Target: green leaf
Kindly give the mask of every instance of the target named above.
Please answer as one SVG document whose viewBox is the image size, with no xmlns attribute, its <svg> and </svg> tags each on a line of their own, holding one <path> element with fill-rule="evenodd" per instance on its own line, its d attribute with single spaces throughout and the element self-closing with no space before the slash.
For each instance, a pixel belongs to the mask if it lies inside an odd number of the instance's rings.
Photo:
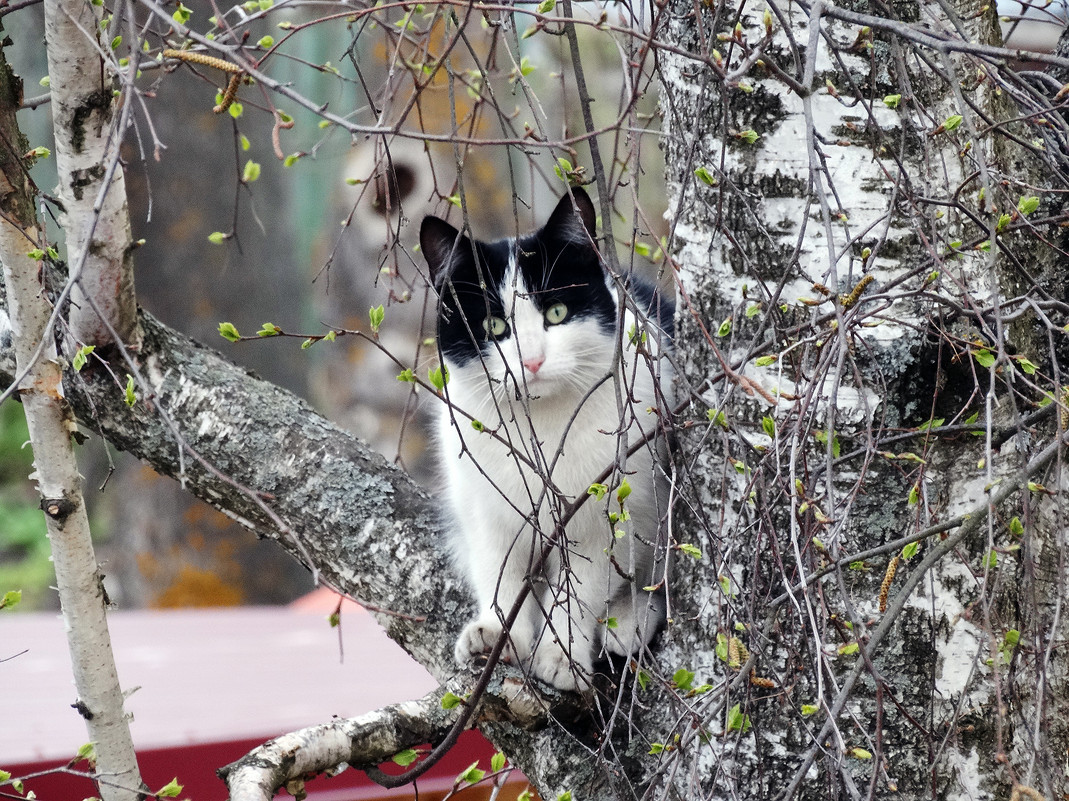
<svg viewBox="0 0 1069 801">
<path fill-rule="evenodd" d="M 810 716 L 817 713 L 820 708 L 818 705 L 804 704 L 801 707 L 801 712 L 803 716 Z"/>
<path fill-rule="evenodd" d="M 51 155 L 51 150 L 44 146 L 39 146 L 32 149 L 29 154 L 36 158 L 47 158 Z"/>
<path fill-rule="evenodd" d="M 1016 360 L 1022 371 L 1029 375 L 1034 375 L 1037 370 L 1037 366 L 1027 358 L 1023 357 L 1016 357 Z"/>
<path fill-rule="evenodd" d="M 403 382 L 407 382 L 411 383 L 415 381 L 415 377 L 413 372 L 411 368 L 406 368 L 397 376 L 397 380 Z"/>
<path fill-rule="evenodd" d="M 556 5 L 556 0 L 542 0 L 537 7 L 537 12 L 540 14 L 547 14 L 553 11 Z"/>
<path fill-rule="evenodd" d="M 687 543 L 683 543 L 678 546 L 680 551 L 696 559 L 702 559 L 702 552 L 697 546 Z"/>
<path fill-rule="evenodd" d="M 396 764 L 402 767 L 407 767 L 414 763 L 419 758 L 419 754 L 414 748 L 407 748 L 391 757 L 391 760 Z"/>
<path fill-rule="evenodd" d="M 998 556 L 997 552 L 992 548 L 988 553 L 985 559 L 985 567 L 992 569 L 996 568 L 998 563 Z"/>
<path fill-rule="evenodd" d="M 883 99 L 884 104 L 892 109 L 897 109 L 902 99 L 902 94 L 888 94 Z"/>
<path fill-rule="evenodd" d="M 180 794 L 182 790 L 182 785 L 177 784 L 177 777 L 175 777 L 165 786 L 156 792 L 156 796 L 161 797 L 175 797 Z"/>
<path fill-rule="evenodd" d="M 1010 534 L 1016 537 L 1024 536 L 1024 527 L 1018 516 L 1014 516 L 1009 523 L 1009 530 Z"/>
<path fill-rule="evenodd" d="M 859 649 L 859 644 L 856 640 L 838 647 L 837 652 L 840 655 L 850 655 L 856 653 Z"/>
<path fill-rule="evenodd" d="M 860 747 L 852 747 L 847 752 L 848 755 L 858 759 L 868 760 L 872 758 L 872 753 L 865 749 Z"/>
<path fill-rule="evenodd" d="M 187 24 L 193 12 L 179 1 L 177 10 L 172 15 L 173 19 L 183 25 Z"/>
<path fill-rule="evenodd" d="M 21 602 L 22 596 L 21 590 L 8 590 L 0 600 L 0 609 L 7 608 L 13 608 Z M 9 773 L 6 777 L 0 777 L 0 781 L 5 781 L 10 775 Z"/>
<path fill-rule="evenodd" d="M 381 304 L 376 307 L 372 307 L 369 311 L 370 326 L 373 332 L 377 334 L 384 319 L 384 306 Z"/>
<path fill-rule="evenodd" d="M 92 762 L 96 761 L 95 747 L 94 743 L 90 742 L 82 745 L 77 751 L 75 759 L 79 761 L 83 759 Z"/>
<path fill-rule="evenodd" d="M 1023 216 L 1027 216 L 1037 210 L 1040 205 L 1040 199 L 1036 196 L 1030 196 L 1026 197 L 1022 196 L 1019 200 L 1017 205 L 1017 209 Z"/>
<path fill-rule="evenodd" d="M 718 328 L 716 336 L 721 337 L 727 336 L 731 332 L 732 324 L 731 318 L 729 317 L 722 322 Z"/>
<path fill-rule="evenodd" d="M 87 357 L 94 352 L 96 345 L 84 345 L 77 351 L 72 361 L 72 365 L 75 371 L 78 372 L 84 367 L 87 362 Z"/>
<path fill-rule="evenodd" d="M 647 754 L 654 755 L 659 754 L 663 752 L 665 748 L 664 744 L 658 743 L 651 743 L 651 747 Z"/>
<path fill-rule="evenodd" d="M 239 138 L 240 144 L 242 151 L 248 151 L 251 147 L 251 143 L 247 136 L 241 134 Z"/>
<path fill-rule="evenodd" d="M 280 328 L 272 323 L 268 322 L 263 324 L 260 330 L 257 331 L 257 336 L 262 337 L 267 337 L 278 336 L 281 332 Z"/>
<path fill-rule="evenodd" d="M 39 82 L 40 86 L 46 88 L 50 87 L 50 76 L 47 75 L 41 78 Z"/>
<path fill-rule="evenodd" d="M 110 44 L 110 49 L 114 51 L 116 49 L 121 45 L 123 37 L 120 35 L 116 35 L 113 39 Z"/>
<path fill-rule="evenodd" d="M 241 336 L 236 328 L 232 323 L 226 322 L 221 322 L 218 327 L 219 333 L 222 337 L 232 342 L 236 342 L 240 340 Z"/>
<path fill-rule="evenodd" d="M 751 129 L 747 129 L 738 133 L 738 137 L 748 144 L 753 145 L 760 138 L 760 134 Z"/>
<path fill-rule="evenodd" d="M 687 691 L 692 688 L 695 675 L 694 673 L 684 668 L 679 668 L 673 675 L 672 682 L 680 691 Z"/>
<path fill-rule="evenodd" d="M 33 249 L 26 254 L 31 260 L 39 261 L 43 259 L 45 255 L 45 251 L 42 249 Z"/>
<path fill-rule="evenodd" d="M 471 427 L 476 431 L 481 432 L 485 431 L 485 425 L 481 421 L 473 419 L 471 422 Z"/>
<path fill-rule="evenodd" d="M 608 617 L 604 622 L 607 629 L 614 630 L 618 628 L 618 622 L 617 618 L 613 617 Z"/>
<path fill-rule="evenodd" d="M 482 780 L 486 772 L 478 768 L 478 761 L 475 761 L 469 767 L 459 774 L 456 780 L 457 783 L 464 782 L 470 784 L 474 784 Z"/>
<path fill-rule="evenodd" d="M 559 794 L 556 801 L 572 801 L 572 791 L 568 790 Z"/>
<path fill-rule="evenodd" d="M 446 385 L 449 379 L 448 369 L 441 365 L 428 370 L 428 380 L 437 390 L 441 391 Z"/>
<path fill-rule="evenodd" d="M 650 675 L 645 670 L 639 670 L 636 676 L 636 680 L 641 691 L 645 691 L 648 689 L 651 679 Z"/>
<path fill-rule="evenodd" d="M 774 363 L 778 360 L 778 355 L 768 355 L 759 357 L 755 361 L 756 366 L 768 366 Z"/>
<path fill-rule="evenodd" d="M 217 231 L 212 233 L 208 236 L 208 241 L 212 244 L 218 245 L 223 243 L 228 237 L 225 233 Z"/>
<path fill-rule="evenodd" d="M 274 41 L 273 37 L 269 35 L 265 35 L 257 42 L 258 46 L 264 49 L 270 49 L 274 45 Z"/>
<path fill-rule="evenodd" d="M 497 751 L 491 758 L 490 764 L 492 772 L 498 772 L 504 769 L 506 762 L 505 756 L 501 751 Z"/>
<path fill-rule="evenodd" d="M 913 506 L 917 504 L 919 500 L 919 486 L 915 483 L 910 489 L 908 495 L 908 505 Z"/>
<path fill-rule="evenodd" d="M 302 155 L 298 153 L 294 153 L 285 157 L 283 164 L 284 168 L 288 168 L 291 167 L 298 162 Z"/>
<path fill-rule="evenodd" d="M 941 427 L 945 422 L 945 418 L 937 418 L 927 421 L 916 429 L 918 432 L 922 432 Z"/>
<path fill-rule="evenodd" d="M 963 116 L 955 114 L 948 117 L 943 124 L 944 130 L 949 132 L 957 129 L 963 123 Z"/>
<path fill-rule="evenodd" d="M 817 441 L 825 448 L 827 448 L 828 442 L 828 435 L 826 431 L 818 431 L 814 433 L 814 435 Z M 839 441 L 838 436 L 834 436 L 832 442 L 832 452 L 833 458 L 839 458 L 841 450 L 841 446 Z"/>
<path fill-rule="evenodd" d="M 746 318 L 752 318 L 756 316 L 760 313 L 761 309 L 761 303 L 752 303 L 747 306 L 745 313 Z"/>
<path fill-rule="evenodd" d="M 441 703 L 441 707 L 446 710 L 453 709 L 463 702 L 463 699 L 450 691 L 448 691 L 442 696 Z"/>
<path fill-rule="evenodd" d="M 740 704 L 736 704 L 728 711 L 727 728 L 728 731 L 741 731 L 745 733 L 751 728 L 750 717 L 742 713 Z"/>
<path fill-rule="evenodd" d="M 9 780 L 11 776 L 11 773 L 4 770 L 0 769 L 0 782 L 5 782 Z"/>
<path fill-rule="evenodd" d="M 919 551 L 919 542 L 912 542 L 905 545 L 902 550 L 902 557 L 907 560 L 913 558 Z"/>
<path fill-rule="evenodd" d="M 774 440 L 776 431 L 775 420 L 769 416 L 764 416 L 762 419 L 762 427 L 765 434 Z"/>
<path fill-rule="evenodd" d="M 631 494 L 632 490 L 626 478 L 624 478 L 616 494 L 617 502 L 622 506 L 627 497 Z"/>
<path fill-rule="evenodd" d="M 973 352 L 974 357 L 978 364 L 986 368 L 990 368 L 994 366 L 996 359 L 995 355 L 990 350 L 978 350 Z"/>
<path fill-rule="evenodd" d="M 1008 226 L 1012 219 L 1011 215 L 1007 214 L 1001 214 L 996 225 L 996 232 L 1001 232 Z"/>
<path fill-rule="evenodd" d="M 243 105 L 238 102 L 233 102 L 229 107 L 228 112 L 232 118 L 237 119 L 241 117 L 243 113 Z"/>
<path fill-rule="evenodd" d="M 694 172 L 695 176 L 703 183 L 709 186 L 717 186 L 717 180 L 707 167 L 703 166 L 699 166 Z"/>
<path fill-rule="evenodd" d="M 133 407 L 137 400 L 137 396 L 134 390 L 135 386 L 135 381 L 132 375 L 127 374 L 127 381 L 124 392 L 124 398 L 125 402 L 129 407 Z"/>
<path fill-rule="evenodd" d="M 243 181 L 246 183 L 250 183 L 255 181 L 261 176 L 261 164 L 251 160 L 246 163 L 243 172 Z"/>
</svg>

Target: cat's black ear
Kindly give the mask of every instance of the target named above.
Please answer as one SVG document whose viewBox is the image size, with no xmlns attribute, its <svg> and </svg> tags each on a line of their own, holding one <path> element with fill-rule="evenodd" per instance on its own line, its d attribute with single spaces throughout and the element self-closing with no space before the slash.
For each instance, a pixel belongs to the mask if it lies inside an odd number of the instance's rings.
<svg viewBox="0 0 1069 801">
<path fill-rule="evenodd" d="M 570 193 L 564 195 L 558 203 L 545 226 L 544 231 L 564 241 L 579 244 L 588 244 L 596 241 L 595 235 L 596 225 L 596 211 L 588 194 L 580 187 L 573 187 Z"/>
<path fill-rule="evenodd" d="M 420 232 L 420 245 L 427 262 L 433 282 L 437 285 L 443 276 L 448 273 L 453 263 L 458 257 L 471 252 L 471 242 L 450 224 L 434 216 L 427 216 L 422 222 Z"/>
</svg>

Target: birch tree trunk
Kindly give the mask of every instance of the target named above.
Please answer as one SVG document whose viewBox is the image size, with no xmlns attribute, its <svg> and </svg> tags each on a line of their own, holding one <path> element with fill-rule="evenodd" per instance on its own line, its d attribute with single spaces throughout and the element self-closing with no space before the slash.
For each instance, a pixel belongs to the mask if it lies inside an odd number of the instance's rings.
<svg viewBox="0 0 1069 801">
<path fill-rule="evenodd" d="M 16 389 L 24 407 L 34 456 L 34 473 L 45 517 L 77 694 L 73 706 L 85 721 L 101 797 L 106 801 L 138 801 L 147 789 L 141 780 L 120 687 L 105 615 L 106 600 L 93 546 L 72 439 L 77 426 L 63 391 L 63 362 L 58 355 L 48 299 L 48 274 L 43 259 L 47 244 L 38 228 L 26 168 L 18 152 L 7 146 L 0 155 L 0 250 L 8 313 L 3 319 L 9 323 L 16 371 L 22 379 Z M 24 142 L 14 121 L 22 86 L 0 55 L 0 130 L 6 143 Z"/>
<path fill-rule="evenodd" d="M 1001 60 L 979 58 L 985 44 L 999 44 L 993 9 L 966 3 L 831 6 L 817 2 L 763 7 L 677 3 L 668 39 L 681 48 L 662 57 L 667 162 L 681 284 L 686 298 L 677 345 L 694 399 L 692 418 L 708 411 L 710 424 L 689 429 L 680 448 L 682 469 L 694 489 L 685 521 L 710 565 L 684 561 L 676 581 L 676 616 L 687 622 L 662 659 L 698 672 L 717 689 L 700 700 L 676 700 L 678 720 L 701 719 L 712 737 L 680 725 L 663 782 L 718 797 L 757 798 L 983 798 L 1008 797 L 1011 786 L 1033 787 L 1050 799 L 1065 791 L 1065 665 L 1053 644 L 1064 639 L 1065 544 L 1060 497 L 1062 427 L 1043 405 L 1059 394 L 1062 301 L 1065 255 L 1038 240 L 1058 241 L 1064 205 L 1044 195 L 1036 131 L 1011 122 L 1024 109 L 1041 107 L 1057 86 L 1031 93 Z"/>
<path fill-rule="evenodd" d="M 60 197 L 63 204 L 67 251 L 73 279 L 70 319 L 71 336 L 81 345 L 109 345 L 116 340 L 136 348 L 139 342 L 133 269 L 133 249 L 123 171 L 118 154 L 125 130 L 115 112 L 121 108 L 128 114 L 130 99 L 121 105 L 116 102 L 118 83 L 114 80 L 112 48 L 103 39 L 103 6 L 76 0 L 48 0 L 44 3 L 46 40 Z"/>
</svg>

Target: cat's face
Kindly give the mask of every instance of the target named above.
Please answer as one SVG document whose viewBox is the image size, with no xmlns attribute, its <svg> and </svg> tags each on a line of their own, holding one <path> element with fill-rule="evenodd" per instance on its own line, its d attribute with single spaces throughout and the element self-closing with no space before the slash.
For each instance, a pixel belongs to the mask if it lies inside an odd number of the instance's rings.
<svg viewBox="0 0 1069 801">
<path fill-rule="evenodd" d="M 543 229 L 519 239 L 485 243 L 469 240 L 443 220 L 428 216 L 421 227 L 421 245 L 439 293 L 438 342 L 451 374 L 451 381 L 462 381 L 470 389 L 480 385 L 489 389 L 498 400 L 523 397 L 536 398 L 584 392 L 611 366 L 617 317 L 616 299 L 607 284 L 599 256 L 592 243 L 595 212 L 588 196 L 580 188 L 562 199 Z"/>
</svg>

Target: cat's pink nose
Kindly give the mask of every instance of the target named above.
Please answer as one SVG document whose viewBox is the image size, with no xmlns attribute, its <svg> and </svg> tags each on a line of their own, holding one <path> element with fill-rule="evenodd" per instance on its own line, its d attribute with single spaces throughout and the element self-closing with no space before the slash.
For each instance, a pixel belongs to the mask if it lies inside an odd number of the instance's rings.
<svg viewBox="0 0 1069 801">
<path fill-rule="evenodd" d="M 530 373 L 534 374 L 538 372 L 545 360 L 544 354 L 536 357 L 526 358 L 522 360 L 523 365 Z"/>
</svg>

